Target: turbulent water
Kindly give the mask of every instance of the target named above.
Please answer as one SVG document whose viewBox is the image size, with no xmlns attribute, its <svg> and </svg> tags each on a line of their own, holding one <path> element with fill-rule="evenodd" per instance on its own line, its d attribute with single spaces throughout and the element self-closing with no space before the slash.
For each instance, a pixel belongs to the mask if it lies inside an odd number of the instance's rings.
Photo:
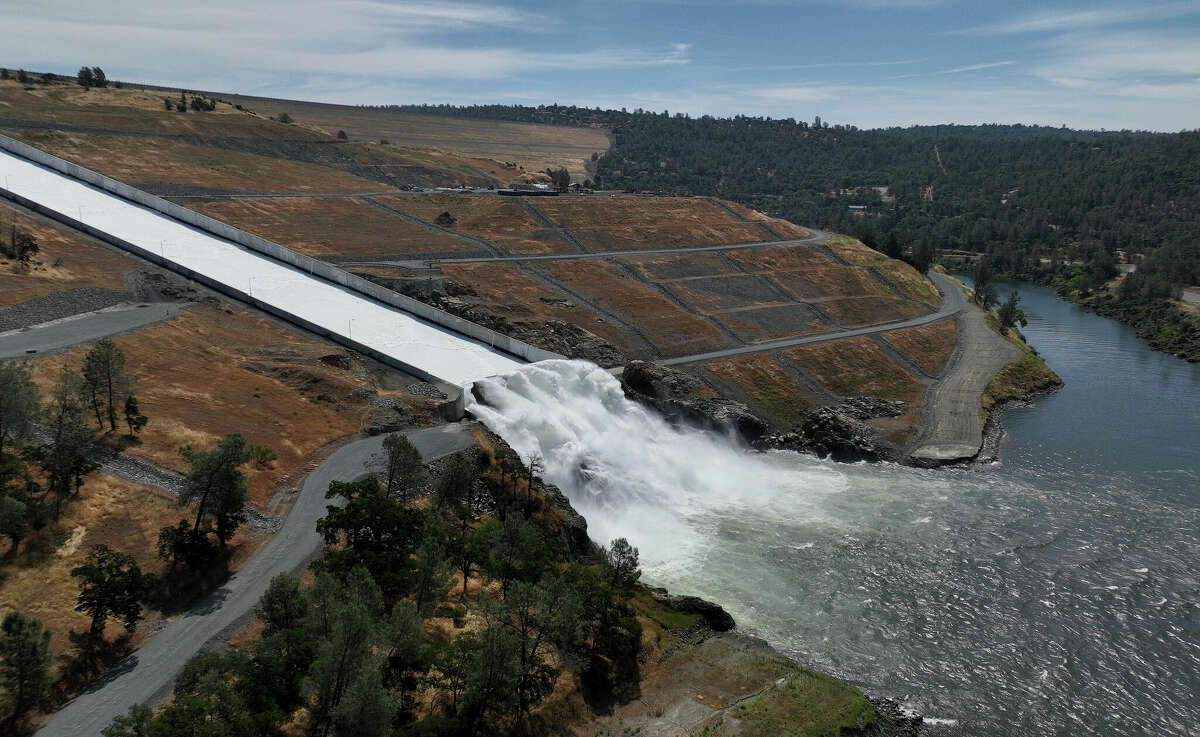
<svg viewBox="0 0 1200 737">
<path fill-rule="evenodd" d="M 931 733 L 965 735 L 1058 734 L 1191 735 L 1200 727 L 1200 369 L 1148 351 L 1122 328 L 1026 287 L 1030 339 L 1068 382 L 1061 394 L 1009 417 L 1012 437 L 996 466 L 925 471 L 890 465 L 837 465 L 790 453 L 752 454 L 727 439 L 672 427 L 624 397 L 618 383 L 603 370 L 581 362 L 544 362 L 481 386 L 485 401 L 469 408 L 523 455 L 542 457 L 547 478 L 560 486 L 588 520 L 593 539 L 627 536 L 641 550 L 646 580 L 720 601 L 746 629 L 805 662 L 848 679 L 874 694 L 895 697 L 926 716 Z"/>
</svg>

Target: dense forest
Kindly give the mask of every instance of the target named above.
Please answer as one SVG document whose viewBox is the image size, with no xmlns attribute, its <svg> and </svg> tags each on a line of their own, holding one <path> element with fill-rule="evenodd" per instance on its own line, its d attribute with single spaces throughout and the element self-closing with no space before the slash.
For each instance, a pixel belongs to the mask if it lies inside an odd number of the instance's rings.
<svg viewBox="0 0 1200 737">
<path fill-rule="evenodd" d="M 1200 358 L 1200 319 L 1163 300 L 1200 281 L 1200 130 L 1175 134 L 1089 131 L 1025 125 L 937 126 L 861 130 L 851 126 L 758 117 L 694 118 L 680 114 L 551 106 L 410 106 L 398 109 L 464 117 L 612 127 L 616 146 L 594 163 L 596 183 L 606 188 L 714 195 L 736 200 L 796 222 L 857 235 L 870 245 L 914 254 L 922 248 L 985 254 L 1001 275 L 1055 285 L 1067 297 L 1092 302 L 1123 261 L 1137 265 L 1102 311 L 1132 324 L 1159 349 Z"/>
</svg>

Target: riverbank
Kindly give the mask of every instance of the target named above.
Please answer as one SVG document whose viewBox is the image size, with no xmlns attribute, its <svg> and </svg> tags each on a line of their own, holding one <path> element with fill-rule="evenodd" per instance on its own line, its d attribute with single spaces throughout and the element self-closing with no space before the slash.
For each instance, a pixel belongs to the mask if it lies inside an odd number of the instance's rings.
<svg viewBox="0 0 1200 737">
<path fill-rule="evenodd" d="M 1060 299 L 1079 305 L 1099 315 L 1116 321 L 1133 329 L 1137 336 L 1154 350 L 1191 362 L 1200 362 L 1200 309 L 1195 305 L 1167 298 L 1121 297 L 1118 289 L 1126 275 L 1121 275 L 1096 290 L 1081 292 L 1073 287 L 1066 276 L 1040 272 L 1026 274 L 1004 274 L 1003 279 L 1026 281 L 1052 289 Z"/>
</svg>

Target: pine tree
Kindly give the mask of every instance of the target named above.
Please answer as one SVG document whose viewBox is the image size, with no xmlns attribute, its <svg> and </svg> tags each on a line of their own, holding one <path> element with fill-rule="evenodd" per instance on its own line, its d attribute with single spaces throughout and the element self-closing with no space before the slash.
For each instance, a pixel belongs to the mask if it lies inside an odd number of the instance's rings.
<svg viewBox="0 0 1200 737">
<path fill-rule="evenodd" d="M 49 651 L 50 631 L 38 620 L 24 615 L 16 611 L 10 611 L 0 623 L 0 684 L 9 695 L 13 709 L 12 718 L 14 722 L 21 717 L 45 695 L 51 682 L 51 656 Z"/>
</svg>

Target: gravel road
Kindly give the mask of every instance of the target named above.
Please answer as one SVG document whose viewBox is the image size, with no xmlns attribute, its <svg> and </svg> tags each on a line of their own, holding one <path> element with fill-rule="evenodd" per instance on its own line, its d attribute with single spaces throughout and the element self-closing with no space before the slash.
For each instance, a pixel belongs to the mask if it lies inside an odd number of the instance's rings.
<svg viewBox="0 0 1200 737">
<path fill-rule="evenodd" d="M 332 480 L 350 481 L 365 475 L 372 456 L 381 452 L 384 435 L 355 441 L 339 449 L 306 478 L 297 500 L 279 532 L 223 586 L 148 639 L 137 651 L 57 713 L 36 733 L 38 737 L 97 737 L 115 716 L 126 713 L 133 704 L 148 703 L 168 694 L 172 680 L 190 657 L 228 628 L 236 627 L 257 604 L 269 582 L 276 574 L 300 570 L 320 548 L 321 540 L 314 523 L 324 515 L 328 502 L 323 495 Z M 459 423 L 405 433 L 428 461 L 472 446 L 474 423 Z"/>
<path fill-rule="evenodd" d="M 984 425 L 981 413 L 981 397 L 992 376 L 1004 366 L 1021 358 L 1021 350 L 989 327 L 985 311 L 967 302 L 957 321 L 958 343 L 949 367 L 941 379 L 927 393 L 922 412 L 922 429 L 909 456 L 919 462 L 940 463 L 974 458 L 982 447 Z M 940 276 L 940 282 L 948 284 L 963 302 L 961 289 L 948 279 Z"/>
<path fill-rule="evenodd" d="M 697 363 L 733 356 L 772 351 L 795 346 L 807 345 L 923 325 L 942 320 L 960 313 L 965 308 L 965 301 L 961 291 L 952 280 L 937 274 L 929 274 L 943 296 L 937 312 L 906 320 L 828 333 L 758 343 L 750 345 L 658 361 L 662 365 L 675 365 Z"/>
</svg>

